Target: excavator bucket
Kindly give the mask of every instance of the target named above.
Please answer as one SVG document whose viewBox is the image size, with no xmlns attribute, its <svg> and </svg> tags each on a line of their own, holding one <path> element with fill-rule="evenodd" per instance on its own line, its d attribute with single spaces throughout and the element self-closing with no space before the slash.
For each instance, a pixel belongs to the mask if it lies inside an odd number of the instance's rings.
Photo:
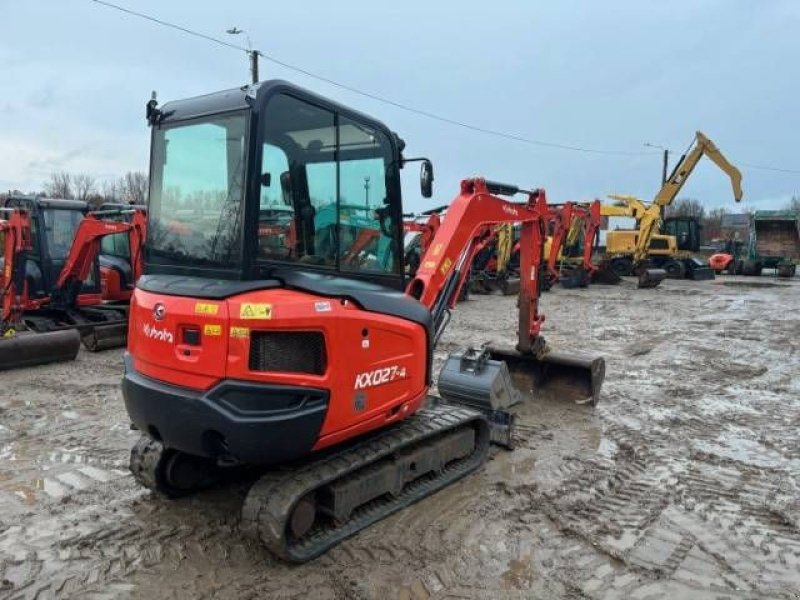
<svg viewBox="0 0 800 600">
<path fill-rule="evenodd" d="M 27 331 L 19 332 L 12 336 L 0 337 L 0 371 L 49 363 L 74 360 L 78 353 L 80 345 L 80 336 L 77 330 L 70 329 L 66 330 L 39 333 Z"/>
<path fill-rule="evenodd" d="M 501 280 L 499 287 L 503 295 L 516 295 L 520 293 L 521 282 L 519 277 L 506 277 Z"/>
<path fill-rule="evenodd" d="M 450 355 L 439 374 L 438 391 L 442 398 L 449 403 L 465 405 L 485 413 L 491 426 L 491 442 L 508 447 L 512 446 L 511 433 L 515 416 L 507 410 L 525 400 L 548 402 L 568 401 L 573 403 L 595 405 L 599 400 L 600 391 L 605 373 L 605 363 L 603 358 L 549 353 L 540 358 L 510 348 L 496 347 L 487 347 L 480 349 L 471 348 L 464 352 Z"/>
<path fill-rule="evenodd" d="M 644 269 L 639 276 L 637 284 L 637 288 L 642 289 L 657 287 L 667 276 L 667 272 L 662 269 Z"/>
<path fill-rule="evenodd" d="M 540 358 L 511 348 L 490 346 L 487 350 L 491 359 L 505 363 L 518 391 L 524 395 L 537 399 L 567 401 L 579 404 L 588 404 L 595 405 L 599 400 L 599 396 L 605 373 L 605 360 L 600 357 L 549 352 Z"/>
<path fill-rule="evenodd" d="M 714 271 L 705 263 L 695 258 L 692 258 L 684 262 L 686 269 L 686 275 L 689 279 L 698 281 L 701 280 L 714 280 L 715 276 Z"/>
<path fill-rule="evenodd" d="M 593 271 L 591 275 L 591 283 L 610 285 L 616 285 L 620 283 L 622 279 L 619 274 L 612 269 L 609 261 L 603 261 L 598 266 L 598 268 Z"/>
<path fill-rule="evenodd" d="M 127 342 L 127 322 L 118 322 L 114 323 L 99 325 L 95 326 L 81 333 L 81 340 L 86 349 L 92 352 L 96 352 L 113 348 L 124 347 Z"/>
</svg>

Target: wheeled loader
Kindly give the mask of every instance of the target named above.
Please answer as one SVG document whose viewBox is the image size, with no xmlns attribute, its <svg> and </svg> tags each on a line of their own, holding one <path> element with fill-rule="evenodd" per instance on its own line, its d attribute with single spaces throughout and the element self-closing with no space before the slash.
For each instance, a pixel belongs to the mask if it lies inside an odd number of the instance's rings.
<svg viewBox="0 0 800 600">
<path fill-rule="evenodd" d="M 478 179 L 466 179 L 411 278 L 405 276 L 400 168 L 412 160 L 403 156 L 404 142 L 381 122 L 284 81 L 271 81 L 163 105 L 150 101 L 147 112 L 152 131 L 151 190 L 148 219 L 145 268 L 131 301 L 130 330 L 122 386 L 126 410 L 142 436 L 131 452 L 131 470 L 139 483 L 167 497 L 187 494 L 209 485 L 226 469 L 247 465 L 268 469 L 246 494 L 241 525 L 281 558 L 295 563 L 310 560 L 362 529 L 482 467 L 492 439 L 508 441 L 518 400 L 596 403 L 604 374 L 604 360 L 552 353 L 541 334 L 544 317 L 537 307 L 544 235 L 543 194 Z M 449 320 L 484 228 L 501 223 L 521 223 L 521 274 L 517 345 L 468 349 L 449 360 L 437 383 L 445 402 L 430 402 L 434 349 Z M 392 254 L 386 259 L 343 263 L 353 238 L 331 237 L 315 235 L 314 216 L 318 210 L 333 210 L 363 192 L 365 176 L 371 180 L 369 203 L 381 220 L 380 235 Z M 259 258 L 258 214 L 266 189 L 281 178 L 288 185 L 294 230 L 302 233 L 282 260 Z M 432 166 L 426 158 L 421 167 L 421 195 L 431 197 Z M 523 193 L 521 203 L 497 196 Z"/>
</svg>

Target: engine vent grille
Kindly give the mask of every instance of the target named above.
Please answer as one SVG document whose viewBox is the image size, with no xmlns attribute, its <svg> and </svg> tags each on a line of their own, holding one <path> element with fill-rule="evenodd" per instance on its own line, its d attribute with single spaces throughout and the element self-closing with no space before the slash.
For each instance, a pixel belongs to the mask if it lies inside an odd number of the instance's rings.
<svg viewBox="0 0 800 600">
<path fill-rule="evenodd" d="M 324 335 L 320 332 L 290 332 L 272 331 L 266 332 L 252 331 L 251 335 L 249 361 L 249 367 L 250 371 L 275 372 L 292 372 L 319 375 L 324 374 L 326 367 L 326 357 Z"/>
<path fill-rule="evenodd" d="M 668 241 L 665 239 L 656 238 L 651 240 L 650 245 L 650 249 L 661 250 L 668 250 L 669 248 Z"/>
</svg>

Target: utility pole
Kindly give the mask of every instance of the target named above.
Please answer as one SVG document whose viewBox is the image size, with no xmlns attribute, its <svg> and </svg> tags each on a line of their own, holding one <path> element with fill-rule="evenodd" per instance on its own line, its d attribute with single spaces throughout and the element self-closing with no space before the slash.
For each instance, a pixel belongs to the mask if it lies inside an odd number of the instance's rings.
<svg viewBox="0 0 800 600">
<path fill-rule="evenodd" d="M 369 197 L 370 181 L 370 177 L 365 175 L 364 179 L 365 183 L 364 182 L 366 210 L 367 209 L 369 209 Z"/>
<path fill-rule="evenodd" d="M 249 50 L 251 76 L 253 84 L 258 83 L 259 79 L 259 67 L 258 63 L 259 51 L 255 50 Z"/>
<path fill-rule="evenodd" d="M 645 143 L 644 146 L 649 147 L 655 148 L 663 150 L 662 174 L 661 179 L 661 187 L 663 188 L 667 181 L 668 172 L 669 154 L 669 149 L 665 147 L 649 143 Z M 660 217 L 663 223 L 665 216 L 665 208 L 663 205 L 660 210 Z"/>
<path fill-rule="evenodd" d="M 251 77 L 251 82 L 254 84 L 259 82 L 259 70 L 258 59 L 261 54 L 258 50 L 252 48 L 252 44 L 247 32 L 234 26 L 226 31 L 227 34 L 232 35 L 237 35 L 244 34 L 247 41 L 247 49 L 246 51 L 249 58 Z"/>
</svg>

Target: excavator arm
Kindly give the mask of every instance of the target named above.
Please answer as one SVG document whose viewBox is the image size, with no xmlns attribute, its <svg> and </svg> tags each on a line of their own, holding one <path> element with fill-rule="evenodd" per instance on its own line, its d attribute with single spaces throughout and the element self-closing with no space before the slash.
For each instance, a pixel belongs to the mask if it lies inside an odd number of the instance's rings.
<svg viewBox="0 0 800 600">
<path fill-rule="evenodd" d="M 454 307 L 478 245 L 486 234 L 487 226 L 505 223 L 521 223 L 520 256 L 521 278 L 522 282 L 519 300 L 520 311 L 518 349 L 529 352 L 536 346 L 544 316 L 538 312 L 539 286 L 538 273 L 542 262 L 545 221 L 543 217 L 547 212 L 546 198 L 543 190 L 527 191 L 528 199 L 526 203 L 514 203 L 492 194 L 512 195 L 523 191 L 515 186 L 491 182 L 481 179 L 468 179 L 461 182 L 461 192 L 449 207 L 447 217 L 438 229 L 429 248 L 425 251 L 415 278 L 408 284 L 407 292 L 431 310 L 435 325 L 437 339 L 446 323 L 448 310 Z"/>
<path fill-rule="evenodd" d="M 32 246 L 30 218 L 27 212 L 17 209 L 0 209 L 0 230 L 3 242 L 3 262 L 0 280 L 0 335 L 4 334 L 7 328 L 14 325 L 19 319 L 23 309 L 23 298 L 25 282 L 25 257 L 27 252 L 31 250 Z"/>
<path fill-rule="evenodd" d="M 132 267 L 134 277 L 142 273 L 142 249 L 145 233 L 145 218 L 142 211 L 136 209 L 130 222 L 105 219 L 111 212 L 104 211 L 87 214 L 78 226 L 72 246 L 57 280 L 52 301 L 71 307 L 75 302 L 83 282 L 87 277 L 100 252 L 100 245 L 103 237 L 121 233 L 129 233 Z M 115 215 L 120 215 L 121 211 L 113 211 Z"/>
<path fill-rule="evenodd" d="M 683 155 L 663 186 L 654 199 L 653 203 L 659 207 L 671 204 L 698 163 L 704 155 L 714 162 L 730 178 L 735 201 L 739 202 L 743 195 L 741 184 L 742 174 L 735 166 L 731 164 L 712 141 L 701 132 L 697 131 L 693 148 L 687 154 Z"/>
</svg>

